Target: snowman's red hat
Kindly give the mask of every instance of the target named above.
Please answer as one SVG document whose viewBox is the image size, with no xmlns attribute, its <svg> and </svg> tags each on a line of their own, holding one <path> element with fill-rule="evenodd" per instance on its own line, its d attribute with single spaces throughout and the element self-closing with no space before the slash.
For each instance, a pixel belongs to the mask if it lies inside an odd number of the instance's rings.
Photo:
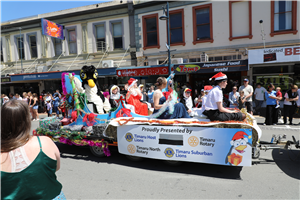
<svg viewBox="0 0 300 200">
<path fill-rule="evenodd" d="M 221 72 L 220 72 L 216 74 L 208 80 L 212 81 L 210 80 L 217 80 L 215 81 L 220 80 L 226 80 L 227 78 L 226 74 L 225 74 Z"/>
<path fill-rule="evenodd" d="M 241 131 L 239 131 L 233 136 L 232 140 L 235 141 L 233 140 L 238 140 L 244 138 L 245 138 L 244 135 L 248 136 L 245 132 Z"/>
</svg>

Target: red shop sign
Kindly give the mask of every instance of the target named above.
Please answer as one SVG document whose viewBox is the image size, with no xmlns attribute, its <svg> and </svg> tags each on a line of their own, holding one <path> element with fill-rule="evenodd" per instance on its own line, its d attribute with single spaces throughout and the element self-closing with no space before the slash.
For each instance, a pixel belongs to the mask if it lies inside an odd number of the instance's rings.
<svg viewBox="0 0 300 200">
<path fill-rule="evenodd" d="M 165 75 L 169 74 L 168 66 L 165 66 L 163 67 L 144 68 L 130 69 L 125 69 L 117 70 L 117 76 L 119 77 L 123 77 L 140 76 L 157 75 Z"/>
</svg>

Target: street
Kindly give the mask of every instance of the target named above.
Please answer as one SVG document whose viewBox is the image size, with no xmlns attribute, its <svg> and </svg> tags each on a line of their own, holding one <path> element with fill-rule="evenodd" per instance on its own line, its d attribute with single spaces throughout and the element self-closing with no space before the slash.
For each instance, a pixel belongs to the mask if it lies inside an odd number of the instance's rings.
<svg viewBox="0 0 300 200">
<path fill-rule="evenodd" d="M 145 159 L 139 162 L 135 162 L 130 160 L 124 155 L 118 153 L 117 147 L 110 147 L 111 156 L 100 158 L 94 156 L 87 147 L 79 147 L 56 143 L 61 153 L 61 168 L 57 173 L 58 180 L 62 183 L 64 193 L 68 199 L 300 199 L 299 183 L 300 175 L 300 149 L 297 149 L 293 146 L 292 150 L 281 150 L 282 154 L 276 149 L 265 151 L 261 151 L 260 159 L 254 160 L 252 167 L 231 167 L 207 164 L 195 163 L 183 163 L 178 166 L 170 166 L 160 160 L 149 159 Z M 275 126 L 261 126 L 263 133 L 261 141 L 270 141 L 273 134 L 277 135 L 285 133 L 288 140 L 292 140 L 292 135 L 294 135 L 298 141 L 300 137 L 300 125 L 288 126 L 281 125 Z M 32 122 L 32 130 L 38 126 L 38 122 Z M 258 123 L 262 123 L 265 118 L 257 117 Z M 293 123 L 299 123 L 299 119 L 295 119 Z M 44 118 L 42 114 L 40 117 Z"/>
</svg>

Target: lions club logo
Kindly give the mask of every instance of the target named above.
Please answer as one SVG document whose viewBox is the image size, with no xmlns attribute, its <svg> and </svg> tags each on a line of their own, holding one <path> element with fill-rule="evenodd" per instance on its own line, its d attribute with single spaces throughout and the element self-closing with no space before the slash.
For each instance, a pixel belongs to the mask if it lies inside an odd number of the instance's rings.
<svg viewBox="0 0 300 200">
<path fill-rule="evenodd" d="M 133 139 L 133 135 L 129 132 L 125 135 L 125 139 L 129 142 L 131 142 Z"/>
<path fill-rule="evenodd" d="M 199 140 L 196 136 L 192 136 L 188 138 L 188 143 L 191 147 L 195 147 L 199 144 Z"/>
<path fill-rule="evenodd" d="M 128 145 L 127 149 L 129 153 L 134 154 L 136 151 L 136 147 L 134 145 L 130 144 L 131 145 Z"/>
<path fill-rule="evenodd" d="M 166 156 L 166 157 L 170 158 L 173 157 L 174 153 L 174 150 L 171 148 L 166 148 L 164 152 Z"/>
</svg>

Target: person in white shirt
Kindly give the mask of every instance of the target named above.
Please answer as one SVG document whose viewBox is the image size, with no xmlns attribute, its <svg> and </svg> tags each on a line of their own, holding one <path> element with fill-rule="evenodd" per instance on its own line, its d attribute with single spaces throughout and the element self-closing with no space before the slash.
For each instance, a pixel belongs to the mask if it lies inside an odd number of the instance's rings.
<svg viewBox="0 0 300 200">
<path fill-rule="evenodd" d="M 259 116 L 260 114 L 261 107 L 264 101 L 264 98 L 266 97 L 264 97 L 266 90 L 265 88 L 261 86 L 261 83 L 257 83 L 257 86 L 254 92 L 255 102 L 255 111 Z"/>
<path fill-rule="evenodd" d="M 247 112 L 251 114 L 252 116 L 253 114 L 252 98 L 253 92 L 253 88 L 250 84 L 249 86 L 249 81 L 246 77 L 244 80 L 244 85 L 240 86 L 239 91 L 239 92 L 243 90 L 244 92 L 244 93 L 246 100 L 245 105 L 247 109 Z"/>
<path fill-rule="evenodd" d="M 20 96 L 17 92 L 15 95 L 16 100 L 22 100 L 22 96 L 21 98 Z"/>
<path fill-rule="evenodd" d="M 227 87 L 227 76 L 221 72 L 219 72 L 210 79 L 210 80 L 214 79 L 216 84 L 215 83 L 216 86 L 208 93 L 207 98 L 205 102 L 205 111 L 202 113 L 205 115 L 212 121 L 225 121 L 234 120 L 241 121 L 245 119 L 246 115 L 236 110 L 231 110 L 224 108 L 222 104 L 223 102 L 223 94 L 222 89 Z"/>
</svg>

